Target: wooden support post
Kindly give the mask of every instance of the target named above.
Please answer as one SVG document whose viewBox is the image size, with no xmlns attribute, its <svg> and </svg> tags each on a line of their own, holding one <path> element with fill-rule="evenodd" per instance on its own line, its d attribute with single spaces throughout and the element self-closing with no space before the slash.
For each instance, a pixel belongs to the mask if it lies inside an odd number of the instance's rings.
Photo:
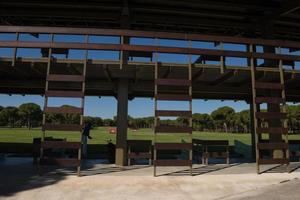
<svg viewBox="0 0 300 200">
<path fill-rule="evenodd" d="M 87 65 L 88 59 L 88 50 L 85 50 L 85 58 L 83 66 L 82 74 L 84 77 L 85 78 L 86 76 Z M 82 127 L 84 124 L 84 114 L 83 112 L 80 116 L 80 126 Z M 84 94 L 81 99 L 81 107 L 84 112 L 85 97 Z M 81 146 L 78 150 L 78 160 L 81 161 L 82 152 L 82 148 Z M 86 83 L 85 81 L 87 80 L 84 80 L 82 83 L 82 93 L 85 94 L 85 89 Z M 77 175 L 80 176 L 81 174 L 81 166 L 80 164 L 77 168 Z M 85 42 L 86 44 L 89 43 L 89 37 L 87 34 L 85 37 Z M 82 136 L 80 131 L 80 142 L 82 145 Z"/>
<path fill-rule="evenodd" d="M 131 145 L 128 145 L 128 156 L 131 152 Z M 132 165 L 131 164 L 131 159 L 132 158 L 128 157 L 128 166 Z"/>
<path fill-rule="evenodd" d="M 222 75 L 225 71 L 225 57 L 224 56 L 220 56 L 220 72 Z M 220 50 L 223 51 L 224 49 L 223 43 L 221 41 L 219 45 L 220 45 Z"/>
<path fill-rule="evenodd" d="M 13 50 L 13 54 L 12 57 L 13 55 L 12 60 L 12 66 L 15 66 L 16 61 L 17 57 L 16 59 L 17 55 L 17 48 L 16 46 Z M 16 35 L 16 42 L 20 41 L 19 40 L 20 33 L 17 32 Z"/>
<path fill-rule="evenodd" d="M 118 94 L 117 123 L 117 127 L 116 148 L 116 162 L 115 164 L 119 166 L 125 166 L 127 162 L 127 130 L 128 126 L 127 122 L 128 112 L 128 89 L 129 83 L 128 79 L 119 79 L 118 82 Z"/>
<path fill-rule="evenodd" d="M 47 65 L 47 72 L 46 76 L 48 77 L 50 73 L 50 70 L 52 58 L 52 48 L 49 48 L 48 60 Z M 44 151 L 42 147 L 40 149 L 40 160 L 38 162 L 38 166 L 39 174 L 41 175 L 42 172 L 40 171 L 42 170 L 40 164 L 41 160 L 43 157 L 43 153 Z M 42 128 L 46 123 L 46 114 L 47 113 L 43 112 L 42 124 Z M 44 98 L 44 111 L 48 104 L 48 96 L 45 95 Z M 45 136 L 45 129 L 42 129 L 42 132 L 41 143 L 44 142 Z M 45 88 L 45 92 L 46 94 L 49 88 L 49 82 L 50 81 L 46 80 Z M 54 40 L 54 34 L 52 34 L 51 33 L 50 38 L 51 44 Z"/>
<path fill-rule="evenodd" d="M 260 172 L 260 167 L 258 162 L 260 153 L 258 148 L 257 147 L 258 141 L 258 137 L 256 131 L 258 126 L 258 122 L 256 117 L 257 109 L 256 98 L 255 81 L 256 83 L 255 76 L 255 70 L 256 72 L 254 60 L 253 56 L 251 56 L 250 61 L 251 73 L 252 91 L 252 103 L 253 107 L 254 125 L 255 142 L 256 156 L 256 166 L 257 174 L 261 173 Z M 250 54 L 251 53 L 253 53 L 253 47 L 252 43 L 249 47 Z"/>
<path fill-rule="evenodd" d="M 188 55 L 189 59 L 188 74 L 188 80 L 192 83 L 192 55 L 190 55 L 192 54 Z M 192 162 L 193 160 L 193 147 L 189 152 L 189 158 Z M 192 129 L 193 124 L 192 119 L 192 114 L 189 119 L 189 127 Z M 189 101 L 189 111 L 192 112 L 192 98 Z M 192 85 L 191 83 L 190 85 L 189 88 L 189 96 L 192 97 Z M 193 142 L 193 138 L 192 134 L 193 133 L 189 134 L 190 140 L 189 142 L 192 144 Z M 190 174 L 192 177 L 193 173 L 192 168 L 192 163 L 190 166 Z M 189 41 L 189 42 L 189 46 L 191 49 L 192 45 L 191 41 Z"/>
<path fill-rule="evenodd" d="M 156 128 L 158 124 L 158 119 L 156 115 L 154 118 L 154 163 L 157 160 L 157 151 L 155 145 L 157 141 L 157 137 L 155 129 Z M 157 80 L 158 78 L 158 73 L 159 69 L 158 68 L 159 66 L 158 61 L 158 55 L 159 54 L 155 53 L 155 70 L 154 79 Z M 157 104 L 157 100 L 158 99 L 154 98 L 154 112 L 156 111 L 158 106 Z M 156 83 L 155 85 L 154 91 L 154 95 L 155 97 L 158 93 L 158 87 Z M 154 164 L 154 177 L 156 177 L 156 165 Z"/>
<path fill-rule="evenodd" d="M 226 148 L 226 164 L 229 165 L 230 163 L 230 158 L 229 155 L 230 157 L 229 152 L 229 144 Z"/>
<path fill-rule="evenodd" d="M 203 144 L 202 145 L 202 165 L 205 165 L 205 148 Z"/>
<path fill-rule="evenodd" d="M 279 60 L 280 79 L 280 81 L 281 85 L 285 86 L 284 73 L 283 65 L 283 61 L 281 60 Z M 283 158 L 285 158 L 289 159 L 289 148 L 287 148 L 285 152 L 283 154 Z M 286 100 L 285 87 L 282 88 L 281 93 L 282 99 Z M 282 111 L 283 113 L 287 113 L 287 106 L 285 102 L 285 100 L 284 103 L 282 105 Z M 288 119 L 283 119 L 283 128 L 288 128 Z M 284 140 L 286 144 L 289 144 L 288 137 L 288 133 L 287 133 L 285 134 L 284 135 Z M 289 164 L 287 164 L 286 167 L 286 172 L 289 172 Z M 281 53 L 281 47 L 279 47 L 279 53 Z"/>
<path fill-rule="evenodd" d="M 255 160 L 256 154 L 256 147 L 255 136 L 256 132 L 255 134 L 254 119 L 255 121 L 254 114 L 254 109 L 253 105 L 254 106 L 252 101 L 248 104 L 250 104 L 250 124 L 251 140 L 251 151 L 252 155 L 251 156 L 253 160 Z"/>
<path fill-rule="evenodd" d="M 121 50 L 120 53 L 120 69 L 123 69 L 125 64 L 126 66 L 128 61 L 129 56 L 129 52 L 127 51 Z M 121 36 L 120 39 L 121 47 L 124 44 L 129 44 L 130 42 L 130 38 L 125 36 Z"/>
</svg>

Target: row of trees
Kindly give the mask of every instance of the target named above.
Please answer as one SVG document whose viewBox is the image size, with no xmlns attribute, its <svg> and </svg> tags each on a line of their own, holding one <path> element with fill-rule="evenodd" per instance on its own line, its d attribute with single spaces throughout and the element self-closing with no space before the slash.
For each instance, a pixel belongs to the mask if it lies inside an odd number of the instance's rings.
<svg viewBox="0 0 300 200">
<path fill-rule="evenodd" d="M 5 126 L 16 127 L 25 126 L 29 128 L 33 127 L 34 126 L 39 126 L 41 122 L 42 116 L 42 112 L 40 106 L 36 104 L 32 103 L 28 103 L 18 106 L 20 107 L 15 107 L 11 106 L 5 107 L 0 106 L 0 126 Z"/>
<path fill-rule="evenodd" d="M 36 104 L 32 103 L 26 103 L 16 107 L 10 106 L 6 107 L 0 106 L 0 126 L 4 126 L 13 128 L 16 127 L 25 127 L 29 128 L 41 126 L 42 122 L 42 111 L 40 106 Z M 80 115 L 68 114 L 48 114 L 46 117 L 46 121 L 52 123 L 63 124 L 67 123 L 72 124 L 79 123 Z M 84 117 L 84 121 L 92 123 L 95 126 L 115 126 L 117 122 L 113 119 L 103 119 L 100 117 L 92 117 L 86 116 L 88 117 Z M 61 107 L 69 107 L 68 105 L 64 105 Z"/>
<path fill-rule="evenodd" d="M 250 132 L 250 110 L 244 110 L 240 112 L 236 112 L 233 108 L 226 106 L 217 109 L 210 114 L 206 114 L 194 113 L 192 117 L 193 126 L 194 130 L 205 131 L 234 132 Z M 0 107 L 0 126 L 21 127 L 27 126 L 28 128 L 41 126 L 42 120 L 42 111 L 39 105 L 32 103 L 21 104 L 19 107 Z M 68 114 L 48 114 L 46 118 L 46 122 L 62 124 L 69 123 L 71 124 L 78 123 L 80 119 L 80 115 Z M 300 126 L 300 105 L 288 105 L 288 119 L 290 130 L 294 132 L 297 132 Z M 152 128 L 154 123 L 154 117 L 134 118 L 128 115 L 128 124 L 130 128 Z M 84 122 L 89 122 L 96 126 L 116 126 L 116 116 L 112 119 L 103 119 L 100 117 L 93 117 L 88 116 L 84 117 Z M 188 124 L 187 119 L 181 118 L 177 118 L 175 119 L 163 119 L 159 122 L 176 125 Z M 68 107 L 67 104 L 61 107 Z"/>
</svg>

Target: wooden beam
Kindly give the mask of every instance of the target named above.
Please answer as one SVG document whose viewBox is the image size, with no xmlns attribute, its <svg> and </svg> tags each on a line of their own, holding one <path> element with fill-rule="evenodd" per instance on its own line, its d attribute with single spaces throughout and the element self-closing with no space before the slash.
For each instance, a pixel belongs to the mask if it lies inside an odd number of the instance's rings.
<svg viewBox="0 0 300 200">
<path fill-rule="evenodd" d="M 193 75 L 192 80 L 193 84 L 195 82 L 197 82 L 197 80 L 204 72 L 204 68 L 201 68 L 197 73 Z"/>
<path fill-rule="evenodd" d="M 108 67 L 106 64 L 103 64 L 103 69 L 106 76 L 109 82 L 112 82 L 112 77 Z"/>
<path fill-rule="evenodd" d="M 210 83 L 211 86 L 215 86 L 220 84 L 229 79 L 237 73 L 237 70 L 231 70 L 223 74 L 218 78 L 214 81 Z"/>
</svg>

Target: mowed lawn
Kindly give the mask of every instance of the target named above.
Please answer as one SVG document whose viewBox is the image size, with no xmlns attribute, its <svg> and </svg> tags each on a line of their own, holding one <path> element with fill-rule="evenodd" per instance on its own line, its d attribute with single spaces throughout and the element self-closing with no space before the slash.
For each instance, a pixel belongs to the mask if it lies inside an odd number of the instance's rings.
<svg viewBox="0 0 300 200">
<path fill-rule="evenodd" d="M 32 143 L 33 138 L 41 137 L 42 133 L 41 129 L 34 129 L 30 130 L 22 128 L 18 128 L 12 129 L 6 128 L 8 129 L 0 129 L 0 143 Z M 223 133 L 203 132 L 193 131 L 193 138 L 198 139 L 224 140 L 229 140 L 231 145 L 234 143 L 234 140 L 238 140 L 246 144 L 251 144 L 250 134 L 241 134 Z M 98 127 L 91 130 L 91 135 L 93 139 L 88 141 L 89 144 L 107 144 L 107 142 L 111 140 L 115 144 L 116 134 L 110 134 L 108 130 L 110 127 Z M 135 131 L 128 129 L 128 139 L 147 140 L 153 140 L 154 136 L 152 129 L 139 129 Z M 81 133 L 77 132 L 50 131 L 52 132 L 46 132 L 47 137 L 61 138 L 65 138 L 69 141 L 78 141 L 80 138 L 80 134 Z M 187 141 L 189 138 L 188 134 L 161 134 L 156 137 L 159 142 L 179 142 L 183 140 Z"/>
<path fill-rule="evenodd" d="M 41 129 L 34 129 L 30 130 L 22 128 L 11 129 L 7 128 L 0 128 L 0 151 L 8 152 L 6 151 L 21 152 L 30 152 L 32 147 L 31 146 L 33 138 L 41 137 L 42 132 Z M 238 134 L 234 133 L 223 133 L 207 132 L 203 132 L 193 131 L 193 138 L 197 139 L 218 140 L 228 140 L 230 144 L 233 148 L 236 153 L 242 154 L 246 157 L 249 157 L 251 153 L 251 135 L 242 133 Z M 93 139 L 88 141 L 92 148 L 90 148 L 91 153 L 98 152 L 98 145 L 106 145 L 110 141 L 115 142 L 116 138 L 116 134 L 110 134 L 108 130 L 110 127 L 97 127 L 91 130 L 91 135 Z M 128 139 L 145 140 L 153 140 L 154 136 L 152 129 L 139 129 L 135 131 L 128 129 Z M 59 138 L 65 138 L 69 141 L 80 141 L 80 132 L 46 132 L 46 136 L 50 137 Z M 189 138 L 186 134 L 162 134 L 157 137 L 158 142 L 180 142 L 182 141 L 187 142 Z M 300 140 L 300 135 L 290 135 L 288 139 L 296 139 Z"/>
</svg>

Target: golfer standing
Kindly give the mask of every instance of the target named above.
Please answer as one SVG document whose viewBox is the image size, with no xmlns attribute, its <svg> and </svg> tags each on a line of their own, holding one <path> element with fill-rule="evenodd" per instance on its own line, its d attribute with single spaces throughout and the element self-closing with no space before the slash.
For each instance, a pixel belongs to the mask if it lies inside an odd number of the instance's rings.
<svg viewBox="0 0 300 200">
<path fill-rule="evenodd" d="M 92 139 L 92 137 L 90 135 L 90 131 L 92 127 L 91 123 L 87 123 L 84 127 L 83 129 L 82 136 L 82 152 L 83 158 L 87 158 L 87 139 Z"/>
</svg>

